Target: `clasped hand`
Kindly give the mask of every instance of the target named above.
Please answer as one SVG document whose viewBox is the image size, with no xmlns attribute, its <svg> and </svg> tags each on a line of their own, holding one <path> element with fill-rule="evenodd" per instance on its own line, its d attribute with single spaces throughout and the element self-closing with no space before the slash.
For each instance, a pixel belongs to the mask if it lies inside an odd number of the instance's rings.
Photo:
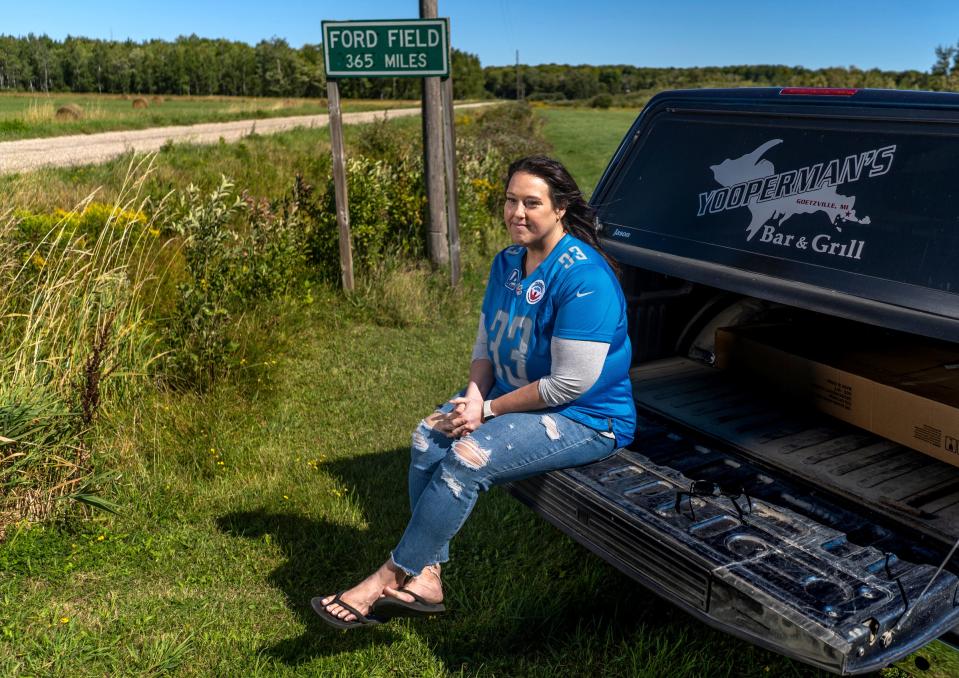
<svg viewBox="0 0 959 678">
<path fill-rule="evenodd" d="M 482 399 L 472 399 L 465 397 L 457 397 L 448 401 L 455 406 L 451 411 L 433 420 L 433 425 L 436 430 L 440 431 L 449 437 L 460 437 L 474 431 L 481 426 L 482 422 L 483 403 Z"/>
</svg>

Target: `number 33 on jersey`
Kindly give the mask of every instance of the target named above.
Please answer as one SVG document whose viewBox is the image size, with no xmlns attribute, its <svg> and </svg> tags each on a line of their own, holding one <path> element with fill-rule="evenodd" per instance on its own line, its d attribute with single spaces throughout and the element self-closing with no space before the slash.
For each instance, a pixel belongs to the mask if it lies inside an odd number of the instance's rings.
<svg viewBox="0 0 959 678">
<path fill-rule="evenodd" d="M 493 365 L 497 386 L 504 391 L 510 391 L 549 374 L 551 365 L 550 344 L 553 337 L 607 343 L 609 347 L 603 373 L 591 389 L 571 403 L 552 409 L 595 428 L 608 429 L 610 417 L 635 418 L 629 379 L 611 375 L 628 375 L 630 349 L 626 324 L 625 300 L 615 275 L 600 254 L 588 244 L 566 234 L 540 265 L 524 277 L 523 272 L 524 247 L 512 246 L 500 252 L 493 261 L 482 309 L 488 340 L 489 357 Z M 621 432 L 617 431 L 617 442 L 622 446 Z"/>
</svg>

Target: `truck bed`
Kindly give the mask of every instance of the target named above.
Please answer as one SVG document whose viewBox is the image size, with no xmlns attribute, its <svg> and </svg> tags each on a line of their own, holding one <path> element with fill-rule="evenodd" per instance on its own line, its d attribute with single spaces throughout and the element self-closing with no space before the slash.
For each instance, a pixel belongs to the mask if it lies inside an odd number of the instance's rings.
<svg viewBox="0 0 959 678">
<path fill-rule="evenodd" d="M 922 534 L 929 543 L 948 549 L 959 537 L 959 469 L 819 413 L 804 410 L 730 374 L 684 358 L 672 358 L 643 365 L 632 372 L 636 405 L 728 444 L 753 459 L 833 492 Z M 781 497 L 784 504 L 802 511 L 792 497 Z M 687 462 L 681 462 L 681 467 L 696 475 Z M 661 459 L 661 463 L 672 463 L 676 460 Z M 710 463 L 702 456 L 697 463 Z"/>
<path fill-rule="evenodd" d="M 639 582 L 717 628 L 830 671 L 849 675 L 876 670 L 914 651 L 959 623 L 959 579 L 947 567 L 920 601 L 919 594 L 931 580 L 956 531 L 955 469 L 815 413 L 800 413 L 717 370 L 686 359 L 674 358 L 641 365 L 633 374 L 639 418 L 636 442 L 608 459 L 582 467 L 554 472 L 512 484 L 509 491 L 567 534 Z M 917 469 L 926 468 L 927 481 L 920 482 Z"/>
</svg>

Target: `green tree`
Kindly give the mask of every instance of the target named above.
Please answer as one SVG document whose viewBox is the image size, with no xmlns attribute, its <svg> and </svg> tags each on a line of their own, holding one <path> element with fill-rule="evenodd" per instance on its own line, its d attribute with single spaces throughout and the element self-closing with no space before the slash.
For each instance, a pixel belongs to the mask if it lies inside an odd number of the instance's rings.
<svg viewBox="0 0 959 678">
<path fill-rule="evenodd" d="M 453 79 L 453 96 L 457 99 L 468 99 L 483 98 L 485 94 L 483 71 L 478 57 L 472 54 L 453 49 L 451 59 L 451 72 Z"/>
</svg>

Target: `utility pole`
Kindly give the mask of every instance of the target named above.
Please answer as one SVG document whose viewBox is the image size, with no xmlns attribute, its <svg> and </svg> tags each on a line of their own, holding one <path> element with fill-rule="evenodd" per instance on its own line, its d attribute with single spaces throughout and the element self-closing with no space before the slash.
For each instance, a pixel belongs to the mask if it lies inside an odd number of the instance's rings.
<svg viewBox="0 0 959 678">
<path fill-rule="evenodd" d="M 444 112 L 444 152 L 448 225 L 451 283 L 454 287 L 459 283 L 461 272 L 457 185 L 458 187 L 455 145 L 455 122 L 453 102 L 453 80 L 451 75 L 444 81 L 442 89 Z"/>
<path fill-rule="evenodd" d="M 516 86 L 515 88 L 516 92 L 516 97 L 517 101 L 521 99 L 520 90 L 520 81 L 519 58 L 519 51 L 517 48 L 516 53 L 516 61 L 515 66 Z"/>
<path fill-rule="evenodd" d="M 423 98 L 422 105 L 424 137 L 424 165 L 429 216 L 428 235 L 428 246 L 430 258 L 433 264 L 443 266 L 449 264 L 449 250 L 446 202 L 446 188 L 444 178 L 443 118 L 440 77 L 432 76 L 423 78 Z M 420 18 L 425 19 L 436 18 L 438 14 L 437 0 L 420 0 Z"/>
</svg>

